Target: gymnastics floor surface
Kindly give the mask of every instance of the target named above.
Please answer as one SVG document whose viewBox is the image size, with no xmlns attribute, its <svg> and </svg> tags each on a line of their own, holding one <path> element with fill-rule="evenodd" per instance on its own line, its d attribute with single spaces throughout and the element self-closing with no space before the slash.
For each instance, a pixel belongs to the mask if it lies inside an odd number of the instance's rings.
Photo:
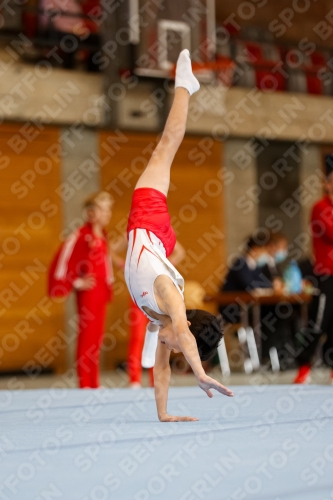
<svg viewBox="0 0 333 500">
<path fill-rule="evenodd" d="M 157 419 L 152 389 L 103 389 L 97 390 L 53 389 L 14 391 L 0 391 L 0 500 L 51 500 L 61 498 L 67 500 L 239 500 L 243 499 L 264 500 L 333 500 L 333 386 L 270 386 L 233 386 L 234 398 L 228 398 L 217 393 L 210 399 L 198 387 L 170 388 L 168 409 L 170 414 L 198 416 L 199 422 L 160 423 Z"/>
</svg>

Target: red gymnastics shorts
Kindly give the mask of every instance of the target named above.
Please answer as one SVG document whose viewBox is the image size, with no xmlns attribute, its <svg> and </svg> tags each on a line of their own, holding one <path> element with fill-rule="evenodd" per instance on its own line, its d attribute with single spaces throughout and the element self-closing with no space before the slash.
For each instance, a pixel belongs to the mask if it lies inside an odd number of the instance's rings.
<svg viewBox="0 0 333 500">
<path fill-rule="evenodd" d="M 148 230 L 154 233 L 161 241 L 165 248 L 167 258 L 172 252 L 176 242 L 176 236 L 171 224 L 167 204 L 167 197 L 161 192 L 153 188 L 138 188 L 133 191 L 132 203 L 128 221 L 127 232 L 128 234 L 132 229 L 140 228 Z"/>
</svg>

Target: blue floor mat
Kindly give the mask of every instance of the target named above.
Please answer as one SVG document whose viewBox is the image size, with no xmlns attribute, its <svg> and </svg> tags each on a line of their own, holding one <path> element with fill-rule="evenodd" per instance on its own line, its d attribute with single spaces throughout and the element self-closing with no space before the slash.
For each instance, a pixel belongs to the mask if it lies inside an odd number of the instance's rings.
<svg viewBox="0 0 333 500">
<path fill-rule="evenodd" d="M 244 499 L 261 500 L 333 500 L 333 388 L 325 386 L 280 386 L 234 386 L 235 398 L 228 398 L 216 393 L 211 400 L 198 388 L 170 388 L 168 411 L 172 414 L 191 415 L 200 418 L 198 422 L 159 423 L 156 414 L 153 390 L 113 389 L 91 390 L 58 389 L 15 391 L 0 391 L 0 500 L 49 500 L 61 498 L 67 500 L 239 500 Z"/>
</svg>

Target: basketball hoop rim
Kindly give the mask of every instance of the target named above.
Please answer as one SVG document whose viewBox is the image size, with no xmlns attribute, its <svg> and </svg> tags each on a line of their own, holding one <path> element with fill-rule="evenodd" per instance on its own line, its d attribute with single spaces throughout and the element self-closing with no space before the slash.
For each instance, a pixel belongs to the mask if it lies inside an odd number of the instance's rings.
<svg viewBox="0 0 333 500">
<path fill-rule="evenodd" d="M 197 62 L 193 61 L 192 66 L 193 74 L 195 74 L 205 70 L 216 72 L 229 70 L 233 71 L 235 67 L 235 63 L 231 59 L 227 58 L 223 58 L 218 60 L 202 62 Z M 175 78 L 176 64 L 174 64 L 172 69 L 170 73 L 172 78 Z"/>
<path fill-rule="evenodd" d="M 235 67 L 235 63 L 231 60 L 226 58 L 224 59 L 217 60 L 206 62 L 200 63 L 196 62 L 192 62 L 192 69 L 194 74 L 197 71 L 205 70 L 206 69 L 216 71 L 221 70 L 232 69 Z"/>
</svg>

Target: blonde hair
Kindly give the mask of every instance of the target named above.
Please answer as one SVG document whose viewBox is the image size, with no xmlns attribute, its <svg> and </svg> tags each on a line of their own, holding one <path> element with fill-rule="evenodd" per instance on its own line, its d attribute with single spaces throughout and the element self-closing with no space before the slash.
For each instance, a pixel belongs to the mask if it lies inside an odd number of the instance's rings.
<svg viewBox="0 0 333 500">
<path fill-rule="evenodd" d="M 114 202 L 113 198 L 108 192 L 104 191 L 100 191 L 95 193 L 94 193 L 87 198 L 84 203 L 84 208 L 89 209 L 95 207 L 97 203 L 109 202 L 112 206 Z"/>
</svg>

